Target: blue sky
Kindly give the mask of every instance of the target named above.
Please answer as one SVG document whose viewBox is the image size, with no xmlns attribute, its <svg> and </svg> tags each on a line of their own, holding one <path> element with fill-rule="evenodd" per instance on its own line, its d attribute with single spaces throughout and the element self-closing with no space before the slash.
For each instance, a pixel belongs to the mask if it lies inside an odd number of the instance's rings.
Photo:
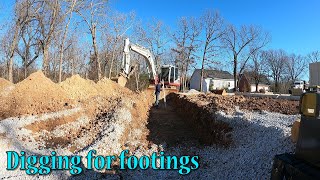
<svg viewBox="0 0 320 180">
<path fill-rule="evenodd" d="M 244 25 L 259 25 L 271 34 L 272 40 L 266 48 L 279 49 L 283 49 L 289 53 L 294 53 L 304 55 L 316 50 L 320 50 L 320 0 L 310 0 L 306 1 L 298 0 L 223 0 L 133 0 L 110 0 L 111 7 L 118 11 L 123 12 L 128 12 L 135 11 L 138 19 L 145 23 L 155 18 L 161 20 L 174 31 L 178 18 L 184 16 L 192 16 L 199 17 L 205 10 L 212 9 L 218 10 L 227 23 L 231 23 L 237 26 Z M 1 0 L 0 9 L 0 19 L 1 25 L 5 25 L 9 22 L 14 4 L 14 0 Z M 0 30 L 0 34 L 5 32 Z M 197 65 L 199 69 L 199 62 Z"/>
<path fill-rule="evenodd" d="M 208 9 L 217 9 L 227 22 L 237 25 L 247 24 L 248 25 L 253 24 L 261 26 L 271 34 L 272 40 L 268 47 L 277 49 L 281 48 L 290 53 L 293 52 L 299 54 L 305 55 L 310 52 L 316 50 L 320 50 L 320 0 L 310 0 L 306 1 L 300 0 L 265 0 L 261 1 L 255 0 L 136 0 L 132 1 L 124 0 L 110 0 L 112 7 L 121 12 L 126 12 L 135 11 L 138 18 L 145 22 L 150 21 L 153 17 L 162 21 L 174 30 L 178 18 L 184 16 L 201 16 L 202 12 Z M 14 0 L 1 0 L 0 9 L 0 19 L 1 23 L 8 21 L 13 9 Z"/>
<path fill-rule="evenodd" d="M 174 29 L 177 19 L 182 16 L 201 16 L 202 12 L 208 9 L 217 9 L 227 22 L 237 25 L 247 24 L 248 25 L 253 24 L 261 26 L 270 33 L 272 37 L 272 41 L 268 46 L 268 48 L 281 48 L 285 50 L 289 53 L 295 53 L 305 55 L 310 52 L 316 50 L 320 50 L 320 0 L 314 0 L 305 1 L 299 0 L 266 0 L 262 1 L 254 0 L 173 0 L 136 0 L 135 1 L 119 0 L 111 1 L 113 7 L 122 12 L 136 11 L 137 17 L 142 19 L 142 21 L 147 21 L 154 17 L 162 21 Z"/>
</svg>

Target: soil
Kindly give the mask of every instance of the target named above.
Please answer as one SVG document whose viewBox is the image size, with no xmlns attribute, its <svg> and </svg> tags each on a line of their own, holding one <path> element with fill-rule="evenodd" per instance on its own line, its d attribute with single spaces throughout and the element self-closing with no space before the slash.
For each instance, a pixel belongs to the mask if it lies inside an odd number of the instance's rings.
<svg viewBox="0 0 320 180">
<path fill-rule="evenodd" d="M 149 122 L 147 126 L 150 131 L 148 136 L 148 140 L 152 143 L 159 144 L 166 144 L 167 147 L 175 147 L 182 144 L 191 143 L 198 143 L 198 137 L 194 133 L 192 126 L 189 125 L 185 119 L 178 115 L 173 107 L 168 105 L 166 108 L 163 106 L 159 108 L 153 107 L 150 112 Z"/>
<path fill-rule="evenodd" d="M 72 106 L 72 100 L 68 99 L 63 89 L 49 79 L 40 71 L 39 71 L 30 75 L 29 77 L 15 85 L 15 87 L 7 96 L 2 99 L 3 104 L 0 108 L 0 118 L 14 117 L 28 114 L 30 115 L 34 115 L 49 112 L 53 112 L 64 109 L 71 108 Z"/>
<path fill-rule="evenodd" d="M 56 127 L 69 123 L 76 121 L 81 115 L 80 113 L 76 113 L 69 116 L 64 116 L 56 118 L 51 118 L 47 120 L 42 122 L 42 121 L 35 122 L 28 125 L 23 128 L 27 129 L 31 130 L 34 133 L 39 132 L 44 130 L 49 131 L 53 131 Z"/>
<path fill-rule="evenodd" d="M 81 78 L 78 74 L 71 77 L 60 83 L 61 88 L 62 88 L 70 99 L 81 100 L 89 98 L 98 94 L 98 90 L 95 87 L 95 82 Z"/>
<path fill-rule="evenodd" d="M 99 93 L 99 95 L 106 96 L 106 97 L 115 96 L 119 96 L 124 95 L 128 96 L 130 95 L 134 95 L 135 93 L 127 88 L 121 86 L 117 83 L 107 78 L 104 78 L 97 82 L 96 86 L 95 86 Z"/>
<path fill-rule="evenodd" d="M 235 110 L 234 106 L 239 106 L 239 109 L 243 110 L 254 111 L 266 111 L 273 112 L 290 115 L 299 114 L 299 101 L 280 99 L 276 99 L 265 97 L 245 97 L 240 95 L 232 96 L 224 96 L 212 94 L 200 94 L 198 95 L 191 95 L 186 97 L 191 101 L 204 106 L 207 108 L 215 110 L 220 110 L 231 113 Z"/>
<path fill-rule="evenodd" d="M 6 80 L 7 79 L 0 78 L 0 91 L 1 91 L 5 88 L 12 85 L 14 84 L 12 83 L 11 82 Z"/>
</svg>

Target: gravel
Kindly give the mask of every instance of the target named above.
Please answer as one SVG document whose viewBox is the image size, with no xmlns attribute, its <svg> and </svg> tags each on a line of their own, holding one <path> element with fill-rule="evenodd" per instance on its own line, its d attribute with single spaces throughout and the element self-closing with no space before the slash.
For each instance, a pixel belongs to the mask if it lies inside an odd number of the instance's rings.
<svg viewBox="0 0 320 180">
<path fill-rule="evenodd" d="M 184 155 L 183 149 L 187 148 L 187 152 L 198 155 L 200 158 L 200 168 L 187 175 L 187 179 L 266 179 L 270 179 L 270 176 L 272 165 L 274 155 L 294 151 L 294 145 L 290 140 L 290 126 L 298 116 L 296 115 L 285 115 L 277 113 L 272 113 L 264 111 L 260 112 L 242 112 L 238 110 L 234 115 L 227 115 L 221 111 L 217 113 L 219 119 L 229 123 L 234 128 L 232 135 L 234 139 L 234 143 L 230 148 L 226 149 L 218 147 L 198 147 L 190 146 L 178 147 L 165 150 L 166 154 L 175 155 Z M 154 170 L 140 171 L 131 171 L 124 175 L 124 177 L 136 179 L 175 179 L 179 178 L 178 170 L 170 171 L 152 171 Z"/>
<path fill-rule="evenodd" d="M 190 154 L 200 156 L 200 166 L 198 170 L 191 171 L 189 175 L 183 177 L 179 175 L 178 170 L 162 171 L 155 171 L 150 168 L 147 170 L 123 171 L 116 175 L 103 175 L 99 172 L 87 171 L 82 175 L 77 177 L 81 179 L 92 178 L 103 178 L 119 179 L 121 175 L 124 179 L 172 179 L 183 178 L 192 179 L 196 178 L 201 179 L 269 179 L 274 155 L 294 151 L 294 145 L 290 140 L 290 127 L 298 115 L 285 115 L 277 113 L 272 113 L 264 111 L 256 112 L 243 112 L 237 109 L 235 115 L 228 115 L 221 111 L 217 112 L 218 119 L 229 123 L 233 128 L 232 134 L 234 142 L 229 149 L 214 146 L 208 147 L 198 147 L 188 144 L 184 146 L 167 148 L 165 144 L 153 147 L 149 150 L 156 150 L 163 149 L 166 155 L 176 155 L 180 156 Z M 0 134 L 5 133 L 6 137 L 0 136 L 0 162 L 6 162 L 6 150 L 14 150 L 18 152 L 24 149 L 28 154 L 31 153 L 49 154 L 45 151 L 36 151 L 37 144 L 21 142 L 17 136 L 17 132 L 21 133 L 28 134 L 27 130 L 20 130 L 22 126 L 34 122 L 39 119 L 44 120 L 52 116 L 56 116 L 68 113 L 75 113 L 80 110 L 76 108 L 70 111 L 63 111 L 59 113 L 48 114 L 43 116 L 34 116 L 26 117 L 24 121 L 10 118 L 0 122 Z M 0 177 L 4 179 L 15 179 L 20 178 L 31 179 L 40 178 L 37 176 L 27 176 L 24 171 L 17 170 L 15 171 L 6 171 L 6 163 L 0 163 Z M 103 136 L 100 141 L 96 142 L 87 150 L 79 153 L 84 156 L 91 148 L 96 148 L 99 154 L 107 154 L 110 150 L 106 144 L 110 143 L 114 143 L 109 136 Z M 130 114 L 125 108 L 115 114 L 125 118 L 115 124 L 106 127 L 105 131 L 117 134 L 121 134 L 123 130 L 118 128 L 116 132 L 112 127 L 119 123 L 130 122 L 131 117 L 127 117 L 122 114 Z M 70 176 L 68 172 L 60 172 L 54 172 L 48 176 L 43 176 L 39 179 L 58 179 L 65 178 Z M 140 152 L 137 149 L 136 155 L 142 155 L 147 152 Z"/>
</svg>

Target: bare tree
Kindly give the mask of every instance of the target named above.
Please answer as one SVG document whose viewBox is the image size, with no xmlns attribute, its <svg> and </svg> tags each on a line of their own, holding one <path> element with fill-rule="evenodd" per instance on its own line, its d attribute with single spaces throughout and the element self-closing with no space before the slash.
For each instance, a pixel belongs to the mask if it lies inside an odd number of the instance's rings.
<svg viewBox="0 0 320 180">
<path fill-rule="evenodd" d="M 307 55 L 307 58 L 310 63 L 319 62 L 320 62 L 320 51 L 314 51 L 310 53 Z"/>
<path fill-rule="evenodd" d="M 278 92 L 279 92 L 279 84 L 281 80 L 281 78 L 283 78 L 285 74 L 285 65 L 288 60 L 288 57 L 285 51 L 281 50 L 267 50 L 269 51 L 264 51 L 263 57 L 265 58 L 264 60 L 266 61 L 267 67 L 270 74 L 270 75 L 274 81 L 275 85 L 275 91 Z"/>
<path fill-rule="evenodd" d="M 40 10 L 36 12 L 36 17 L 39 24 L 41 37 L 40 35 L 40 39 L 41 47 L 43 57 L 42 68 L 45 75 L 49 74 L 49 49 L 57 31 L 59 25 L 62 21 L 63 20 L 60 11 L 61 13 L 61 6 L 59 0 L 41 0 L 33 7 Z"/>
<path fill-rule="evenodd" d="M 135 17 L 135 15 L 133 12 L 128 14 L 118 13 L 120 12 L 115 12 L 111 18 L 110 27 L 111 32 L 106 31 L 108 32 L 106 33 L 110 33 L 109 37 L 110 41 L 112 45 L 111 54 L 111 58 L 110 62 L 109 73 L 108 78 L 111 78 L 112 73 L 114 64 L 114 61 L 116 57 L 117 50 L 119 50 L 122 52 L 122 38 L 125 34 L 133 25 Z"/>
<path fill-rule="evenodd" d="M 215 63 L 216 65 L 217 61 L 213 58 L 218 55 L 217 54 L 217 50 L 220 48 L 219 41 L 225 33 L 223 29 L 223 21 L 218 12 L 216 11 L 207 11 L 202 17 L 201 19 L 203 23 L 203 27 L 205 32 L 205 36 L 203 53 L 202 58 L 201 70 L 200 91 L 204 90 L 203 89 L 203 85 L 204 69 L 206 65 Z"/>
<path fill-rule="evenodd" d="M 14 12 L 15 18 L 14 16 L 13 35 L 10 44 L 9 50 L 8 53 L 8 80 L 11 82 L 13 82 L 13 67 L 14 61 L 13 59 L 16 47 L 19 40 L 19 36 L 21 29 L 26 22 L 27 24 L 30 20 L 31 22 L 32 17 L 30 13 L 30 8 L 29 8 L 32 2 L 30 1 L 22 1 L 16 0 Z M 32 12 L 37 12 L 37 9 L 36 9 Z"/>
<path fill-rule="evenodd" d="M 95 64 L 96 73 L 96 77 L 99 81 L 101 78 L 101 64 L 99 54 L 98 44 L 97 40 L 98 38 L 97 29 L 99 25 L 101 27 L 99 28 L 104 28 L 105 24 L 103 23 L 106 12 L 107 4 L 108 0 L 91 0 L 89 1 L 84 1 L 84 3 L 76 9 L 75 10 L 83 20 L 87 26 L 90 32 L 90 35 L 92 40 L 93 54 L 91 58 L 92 60 Z"/>
<path fill-rule="evenodd" d="M 195 53 L 198 51 L 199 45 L 199 34 L 200 36 L 202 26 L 199 20 L 195 18 L 190 18 L 182 17 L 178 22 L 178 30 L 172 35 L 175 45 L 175 47 L 171 50 L 176 53 L 175 61 L 175 65 L 179 67 L 181 79 L 182 89 L 182 91 L 184 91 L 187 85 L 187 74 L 190 67 L 194 62 L 194 59 L 198 58 L 197 54 Z"/>
<path fill-rule="evenodd" d="M 258 87 L 260 83 L 261 82 L 263 77 L 265 77 L 266 69 L 266 64 L 265 59 L 267 58 L 263 57 L 267 54 L 265 53 L 260 52 L 262 51 L 257 51 L 253 53 L 251 57 L 252 57 L 252 64 L 250 70 L 251 68 L 251 75 L 256 87 L 256 92 L 258 92 Z"/>
<path fill-rule="evenodd" d="M 169 39 L 168 28 L 163 22 L 159 20 L 154 19 L 148 23 L 147 24 L 145 28 L 144 29 L 142 25 L 137 25 L 138 27 L 136 31 L 136 33 L 138 37 L 138 41 L 143 43 L 144 44 L 151 50 L 154 56 L 155 60 L 156 71 L 159 72 L 161 64 L 163 63 L 163 59 L 165 51 L 167 51 L 168 44 L 170 40 Z"/>
<path fill-rule="evenodd" d="M 252 26 L 243 26 L 239 29 L 238 29 L 232 25 L 228 25 L 226 29 L 226 33 L 222 41 L 223 42 L 226 49 L 232 54 L 233 60 L 233 67 L 234 83 L 234 87 L 237 88 L 237 77 L 238 67 L 239 61 L 241 56 L 245 56 L 244 58 L 244 62 L 242 66 L 245 67 L 246 64 L 249 59 L 249 56 L 256 51 L 257 51 L 262 48 L 268 43 L 269 36 L 266 32 L 265 34 L 260 27 Z M 245 68 L 241 68 L 242 70 Z"/>
<path fill-rule="evenodd" d="M 73 15 L 74 10 L 77 4 L 77 0 L 66 0 L 65 3 L 66 13 L 63 15 L 68 17 L 63 31 L 63 34 L 59 48 L 59 78 L 58 82 L 61 82 L 62 76 L 62 66 L 64 54 L 65 48 L 65 41 L 67 37 L 68 32 L 70 23 Z"/>
<path fill-rule="evenodd" d="M 289 56 L 286 62 L 286 71 L 290 81 L 292 83 L 300 77 L 302 73 L 304 73 L 308 66 L 307 67 L 307 63 L 306 58 L 300 55 L 293 54 Z"/>
<path fill-rule="evenodd" d="M 21 44 L 16 47 L 16 51 L 17 53 L 21 58 L 23 63 L 24 73 L 24 78 L 26 78 L 28 74 L 28 68 L 39 56 L 40 50 L 40 46 L 38 41 L 39 31 L 36 21 L 33 22 L 25 23 L 21 30 L 20 36 L 22 41 Z"/>
</svg>

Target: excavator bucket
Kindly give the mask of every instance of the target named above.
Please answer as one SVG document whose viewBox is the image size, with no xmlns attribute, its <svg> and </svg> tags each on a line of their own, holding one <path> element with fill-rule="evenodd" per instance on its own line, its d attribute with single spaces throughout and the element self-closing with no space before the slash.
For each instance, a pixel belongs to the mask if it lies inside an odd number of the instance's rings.
<svg viewBox="0 0 320 180">
<path fill-rule="evenodd" d="M 127 78 L 123 77 L 124 76 L 119 76 L 117 80 L 117 82 L 120 86 L 125 87 L 125 86 L 127 82 Z"/>
<path fill-rule="evenodd" d="M 224 96 L 227 95 L 227 92 L 223 89 L 221 90 L 215 90 L 211 91 L 215 94 L 222 95 Z"/>
<path fill-rule="evenodd" d="M 128 79 L 120 74 L 118 77 L 114 77 L 110 79 L 118 83 L 120 86 L 125 87 L 126 83 L 127 83 Z"/>
</svg>

